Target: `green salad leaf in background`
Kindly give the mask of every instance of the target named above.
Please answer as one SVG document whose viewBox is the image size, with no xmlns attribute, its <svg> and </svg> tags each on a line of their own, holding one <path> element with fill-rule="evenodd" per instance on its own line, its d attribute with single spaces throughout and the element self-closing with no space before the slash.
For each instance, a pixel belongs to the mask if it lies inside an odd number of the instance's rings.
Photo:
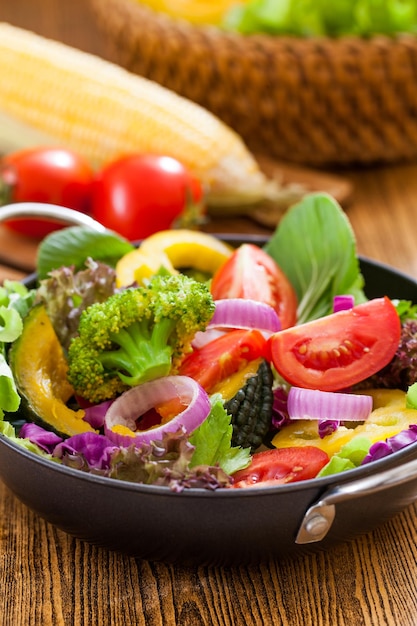
<svg viewBox="0 0 417 626">
<path fill-rule="evenodd" d="M 417 32 L 417 2 L 413 0 L 250 0 L 247 4 L 235 6 L 226 14 L 223 25 L 226 29 L 236 31 L 243 34 L 262 33 L 274 35 L 289 35 L 303 37 L 323 35 L 333 37 L 348 35 L 355 35 L 366 37 L 377 34 L 393 35 L 406 32 L 413 33 Z"/>
<path fill-rule="evenodd" d="M 275 232 L 265 246 L 265 250 L 271 255 L 284 272 L 296 291 L 298 300 L 298 323 L 303 323 L 332 313 L 334 295 L 347 294 L 354 296 L 356 305 L 367 300 L 363 290 L 364 282 L 357 254 L 355 236 L 351 225 L 344 211 L 332 197 L 324 193 L 315 193 L 304 197 L 300 202 L 289 209 L 280 222 Z"/>
</svg>

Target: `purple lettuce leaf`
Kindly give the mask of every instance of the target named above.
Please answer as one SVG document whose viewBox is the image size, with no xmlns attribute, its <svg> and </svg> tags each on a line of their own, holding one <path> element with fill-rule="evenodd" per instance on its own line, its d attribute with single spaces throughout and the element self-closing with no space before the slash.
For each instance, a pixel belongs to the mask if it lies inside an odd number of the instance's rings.
<svg viewBox="0 0 417 626">
<path fill-rule="evenodd" d="M 107 470 L 110 466 L 110 460 L 115 446 L 106 436 L 91 432 L 76 434 L 58 444 L 54 449 L 53 456 L 61 460 L 63 464 L 69 466 L 86 471 L 93 470 Z"/>
<path fill-rule="evenodd" d="M 280 429 L 291 422 L 291 419 L 289 418 L 287 406 L 288 396 L 288 392 L 284 388 L 279 386 L 274 390 L 273 397 L 272 418 L 271 422 L 273 427 L 276 429 Z"/>
<path fill-rule="evenodd" d="M 340 425 L 340 420 L 330 419 L 322 419 L 318 421 L 318 433 L 320 438 L 323 438 L 331 434 L 337 430 Z"/>
<path fill-rule="evenodd" d="M 404 448 L 413 443 L 417 442 L 417 424 L 415 424 L 397 434 L 383 441 L 378 441 L 371 446 L 368 453 L 362 461 L 362 465 L 385 457 Z"/>
<path fill-rule="evenodd" d="M 180 492 L 188 488 L 201 488 L 213 490 L 231 485 L 231 478 L 218 466 L 201 465 L 190 468 L 190 462 L 194 452 L 194 447 L 190 444 L 184 431 L 180 429 L 177 433 L 167 433 L 161 441 L 155 442 L 137 447 L 133 445 L 127 448 L 118 448 L 113 452 L 110 464 L 110 469 L 107 475 L 113 478 L 144 484 L 150 484 L 168 486 L 172 491 Z"/>
<path fill-rule="evenodd" d="M 80 316 L 83 310 L 95 302 L 102 302 L 116 291 L 115 270 L 104 263 L 94 261 L 89 257 L 86 262 L 86 269 L 76 272 L 73 267 L 63 267 L 51 271 L 48 278 L 42 280 L 37 292 L 37 300 L 44 303 L 46 310 L 61 344 L 67 349 L 71 339 L 77 332 Z"/>
<path fill-rule="evenodd" d="M 57 445 L 63 441 L 63 439 L 55 433 L 47 430 L 40 426 L 34 423 L 24 423 L 19 432 L 19 437 L 22 438 L 27 439 L 47 453 L 52 454 L 56 445 Z"/>
</svg>

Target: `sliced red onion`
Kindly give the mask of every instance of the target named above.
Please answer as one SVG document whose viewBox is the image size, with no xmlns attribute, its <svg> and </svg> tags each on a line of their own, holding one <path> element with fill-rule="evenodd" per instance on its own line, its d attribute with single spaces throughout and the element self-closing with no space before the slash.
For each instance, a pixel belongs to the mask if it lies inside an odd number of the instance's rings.
<svg viewBox="0 0 417 626">
<path fill-rule="evenodd" d="M 197 331 L 192 341 L 192 346 L 195 350 L 203 347 L 208 343 L 214 340 L 228 332 L 227 330 L 222 330 L 214 328 L 204 331 Z"/>
<path fill-rule="evenodd" d="M 200 348 L 219 336 L 233 329 L 257 329 L 261 331 L 264 336 L 268 337 L 275 332 L 281 330 L 281 323 L 275 310 L 269 305 L 262 302 L 249 299 L 237 298 L 215 300 L 216 307 L 212 318 L 205 331 L 201 331 L 197 332 L 192 342 L 193 348 Z"/>
<path fill-rule="evenodd" d="M 134 444 L 139 445 L 161 439 L 164 433 L 177 432 L 182 426 L 188 434 L 192 432 L 207 418 L 211 408 L 210 400 L 204 389 L 194 380 L 186 376 L 166 376 L 132 388 L 125 392 L 112 403 L 105 416 L 104 423 L 104 429 L 108 438 L 118 445 L 128 447 Z M 136 430 L 136 420 L 151 408 L 176 398 L 188 407 L 169 421 L 157 427 L 142 431 Z M 132 434 L 120 434 L 113 429 L 118 425 L 125 426 L 130 430 Z"/>
<path fill-rule="evenodd" d="M 346 393 L 330 392 L 293 387 L 291 387 L 288 396 L 288 401 L 287 405 L 289 416 L 292 420 L 300 419 L 321 420 L 358 421 L 365 421 L 372 410 L 372 396 Z"/>
<path fill-rule="evenodd" d="M 344 310 L 348 310 L 354 307 L 355 301 L 354 296 L 348 294 L 345 295 L 338 295 L 334 296 L 333 301 L 333 312 L 335 313 Z"/>
<path fill-rule="evenodd" d="M 215 311 L 211 320 L 207 327 L 208 329 L 215 328 L 221 328 L 230 329 L 235 328 L 250 329 L 255 328 L 262 331 L 276 332 L 281 330 L 281 324 L 277 312 L 269 305 L 262 302 L 249 299 L 239 298 L 215 300 Z"/>
</svg>

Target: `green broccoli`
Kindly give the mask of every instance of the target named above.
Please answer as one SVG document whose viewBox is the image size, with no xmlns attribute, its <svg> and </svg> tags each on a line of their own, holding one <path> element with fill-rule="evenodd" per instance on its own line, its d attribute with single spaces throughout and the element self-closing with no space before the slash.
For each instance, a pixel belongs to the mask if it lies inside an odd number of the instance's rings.
<svg viewBox="0 0 417 626">
<path fill-rule="evenodd" d="M 214 312 L 215 305 L 207 285 L 182 274 L 174 275 L 157 275 L 145 286 L 123 290 L 109 297 L 105 302 L 92 304 L 82 313 L 78 328 L 78 335 L 71 341 L 68 351 L 68 378 L 77 394 L 91 402 L 96 403 L 113 398 L 128 388 L 159 377 L 175 373 L 182 359 L 191 349 L 191 342 L 196 332 L 205 329 Z"/>
</svg>

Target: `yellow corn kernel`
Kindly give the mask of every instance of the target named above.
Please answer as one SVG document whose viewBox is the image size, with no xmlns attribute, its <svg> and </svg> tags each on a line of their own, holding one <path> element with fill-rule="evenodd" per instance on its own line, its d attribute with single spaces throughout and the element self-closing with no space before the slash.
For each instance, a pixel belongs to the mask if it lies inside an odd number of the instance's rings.
<svg viewBox="0 0 417 626">
<path fill-rule="evenodd" d="M 0 23 L 0 137 L 8 134 L 7 151 L 41 143 L 62 144 L 86 156 L 94 166 L 100 166 L 122 154 L 140 152 L 166 154 L 179 160 L 199 178 L 207 189 L 207 204 L 235 205 L 249 204 L 265 198 L 275 187 L 275 182 L 267 179 L 240 137 L 209 111 L 150 80 L 135 75 L 118 66 L 103 59 L 6 23 Z"/>
</svg>

